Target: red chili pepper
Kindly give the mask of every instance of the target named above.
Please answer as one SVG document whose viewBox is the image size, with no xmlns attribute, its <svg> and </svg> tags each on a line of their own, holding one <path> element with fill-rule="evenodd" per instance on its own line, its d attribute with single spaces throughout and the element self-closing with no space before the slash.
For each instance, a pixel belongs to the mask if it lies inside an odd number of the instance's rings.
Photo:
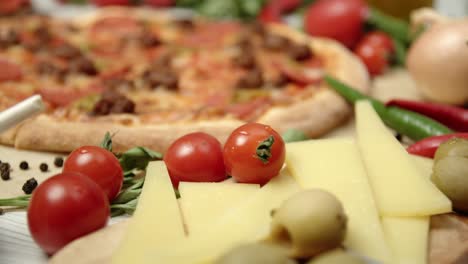
<svg viewBox="0 0 468 264">
<path fill-rule="evenodd" d="M 449 134 L 437 136 L 426 138 L 415 143 L 411 145 L 407 148 L 407 151 L 411 154 L 432 158 L 433 158 L 438 147 L 444 142 L 454 137 L 468 139 L 468 133 L 452 133 L 454 134 Z"/>
<path fill-rule="evenodd" d="M 300 0 L 270 0 L 262 9 L 258 17 L 259 20 L 265 23 L 269 23 L 273 22 L 280 23 L 281 21 L 281 17 L 284 13 L 295 9 L 300 6 L 302 1 Z"/>
<path fill-rule="evenodd" d="M 438 121 L 457 131 L 464 132 L 468 132 L 468 110 L 462 108 L 445 105 L 430 103 L 419 102 L 407 100 L 392 100 L 387 103 L 387 106 L 397 106 L 397 107 L 413 111 L 425 115 Z"/>
</svg>

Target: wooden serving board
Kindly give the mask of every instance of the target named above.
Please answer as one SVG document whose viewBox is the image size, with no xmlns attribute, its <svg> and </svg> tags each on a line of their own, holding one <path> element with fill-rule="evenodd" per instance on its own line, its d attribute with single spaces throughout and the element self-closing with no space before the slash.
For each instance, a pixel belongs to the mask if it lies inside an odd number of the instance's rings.
<svg viewBox="0 0 468 264">
<path fill-rule="evenodd" d="M 432 217 L 429 247 L 429 264 L 457 264 L 468 263 L 468 217 L 454 214 L 446 214 Z M 61 263 L 100 264 L 109 263 L 111 255 L 117 248 L 125 233 L 129 220 L 124 220 L 81 238 L 71 243 L 51 258 L 50 263 L 57 264 Z M 53 159 L 58 155 L 51 153 L 41 153 L 26 151 L 22 151 L 0 146 L 0 160 L 10 162 L 14 169 L 11 180 L 0 183 L 0 198 L 4 198 L 22 195 L 21 187 L 26 179 L 34 177 L 41 182 L 61 169 L 53 167 Z M 396 69 L 374 80 L 372 95 L 377 98 L 384 101 L 394 98 L 415 99 L 420 101 L 421 98 L 414 84 L 405 70 Z M 354 136 L 355 132 L 354 125 L 354 120 L 350 119 L 346 124 L 325 136 L 327 138 L 349 136 Z M 18 164 L 23 160 L 27 160 L 30 164 L 31 169 L 27 171 L 19 171 Z M 41 162 L 47 162 L 51 171 L 42 174 L 37 168 Z"/>
</svg>

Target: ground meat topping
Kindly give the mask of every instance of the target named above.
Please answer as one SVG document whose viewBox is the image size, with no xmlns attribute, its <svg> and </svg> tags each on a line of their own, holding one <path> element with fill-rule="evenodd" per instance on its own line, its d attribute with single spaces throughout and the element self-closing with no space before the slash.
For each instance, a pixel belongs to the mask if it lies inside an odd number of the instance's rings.
<svg viewBox="0 0 468 264">
<path fill-rule="evenodd" d="M 87 75 L 93 76 L 97 74 L 98 72 L 97 68 L 91 60 L 83 56 L 81 56 L 76 59 L 70 62 L 70 70 L 74 72 L 81 73 Z"/>
<path fill-rule="evenodd" d="M 288 50 L 289 56 L 293 59 L 297 61 L 303 61 L 311 58 L 313 55 L 311 48 L 307 45 L 303 44 L 291 44 Z"/>
<path fill-rule="evenodd" d="M 107 115 L 113 113 L 135 113 L 135 103 L 123 95 L 115 91 L 111 90 L 106 90 L 102 95 L 101 99 L 95 104 L 91 114 L 96 115 Z"/>
<path fill-rule="evenodd" d="M 263 76 L 261 71 L 257 69 L 253 69 L 248 72 L 238 81 L 237 86 L 239 88 L 257 88 L 262 87 L 264 83 Z"/>
<path fill-rule="evenodd" d="M 167 69 L 150 69 L 146 71 L 145 71 L 142 77 L 145 82 L 146 83 L 152 88 L 156 88 L 160 86 L 163 86 L 169 89 L 177 89 L 178 85 L 178 78 L 176 74 L 172 71 Z"/>
<path fill-rule="evenodd" d="M 54 48 L 52 51 L 55 56 L 65 59 L 73 59 L 81 56 L 82 55 L 80 49 L 77 48 L 70 44 L 66 43 L 60 45 L 59 46 Z"/>
<path fill-rule="evenodd" d="M 17 32 L 14 30 L 10 28 L 6 29 L 0 29 L 0 48 L 7 48 L 14 45 L 19 44 L 20 40 Z"/>
<path fill-rule="evenodd" d="M 290 43 L 288 39 L 282 36 L 277 35 L 275 34 L 269 33 L 264 36 L 264 47 L 269 50 L 275 51 L 279 51 L 284 50 L 289 48 Z"/>
</svg>

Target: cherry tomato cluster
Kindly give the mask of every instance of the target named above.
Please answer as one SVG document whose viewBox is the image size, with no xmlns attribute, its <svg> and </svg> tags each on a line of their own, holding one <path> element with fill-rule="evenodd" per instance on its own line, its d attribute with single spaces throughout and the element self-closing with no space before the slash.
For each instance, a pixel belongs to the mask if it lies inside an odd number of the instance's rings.
<svg viewBox="0 0 468 264">
<path fill-rule="evenodd" d="M 237 182 L 244 183 L 254 183 L 263 185 L 278 174 L 283 165 L 285 158 L 285 145 L 283 140 L 279 134 L 269 126 L 257 123 L 249 123 L 239 127 L 230 134 L 223 148 L 219 141 L 214 137 L 206 133 L 198 132 L 185 135 L 174 142 L 169 148 L 164 158 L 167 167 L 174 186 L 177 187 L 180 181 L 201 182 L 218 182 L 226 179 L 228 175 L 233 177 Z"/>
<path fill-rule="evenodd" d="M 109 204 L 119 193 L 123 183 L 123 170 L 114 154 L 100 147 L 94 146 L 84 146 L 73 151 L 65 161 L 63 171 L 40 184 L 33 192 L 27 213 L 28 225 L 31 235 L 38 245 L 48 254 L 53 254 L 73 240 L 105 226 L 110 214 Z"/>
<path fill-rule="evenodd" d="M 313 36 L 317 36 L 335 39 L 353 51 L 363 62 L 372 76 L 380 75 L 389 67 L 389 60 L 394 51 L 393 43 L 391 38 L 388 34 L 379 31 L 366 33 L 364 31 L 364 25 L 366 20 L 369 15 L 369 8 L 364 0 L 318 0 L 309 6 L 304 15 L 304 28 L 307 33 Z M 258 18 L 263 22 L 281 22 L 281 15 L 289 10 L 297 8 L 301 5 L 302 1 L 290 0 L 271 0 L 261 11 Z"/>
</svg>

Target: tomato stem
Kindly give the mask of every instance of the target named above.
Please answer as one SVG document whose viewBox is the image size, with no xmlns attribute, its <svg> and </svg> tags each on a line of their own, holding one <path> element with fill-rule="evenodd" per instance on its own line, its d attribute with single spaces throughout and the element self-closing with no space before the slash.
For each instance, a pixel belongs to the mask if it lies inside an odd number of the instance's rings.
<svg viewBox="0 0 468 264">
<path fill-rule="evenodd" d="M 256 150 L 256 154 L 259 159 L 265 164 L 269 162 L 269 158 L 271 157 L 271 148 L 274 142 L 274 138 L 271 134 L 270 136 L 259 144 Z"/>
</svg>

